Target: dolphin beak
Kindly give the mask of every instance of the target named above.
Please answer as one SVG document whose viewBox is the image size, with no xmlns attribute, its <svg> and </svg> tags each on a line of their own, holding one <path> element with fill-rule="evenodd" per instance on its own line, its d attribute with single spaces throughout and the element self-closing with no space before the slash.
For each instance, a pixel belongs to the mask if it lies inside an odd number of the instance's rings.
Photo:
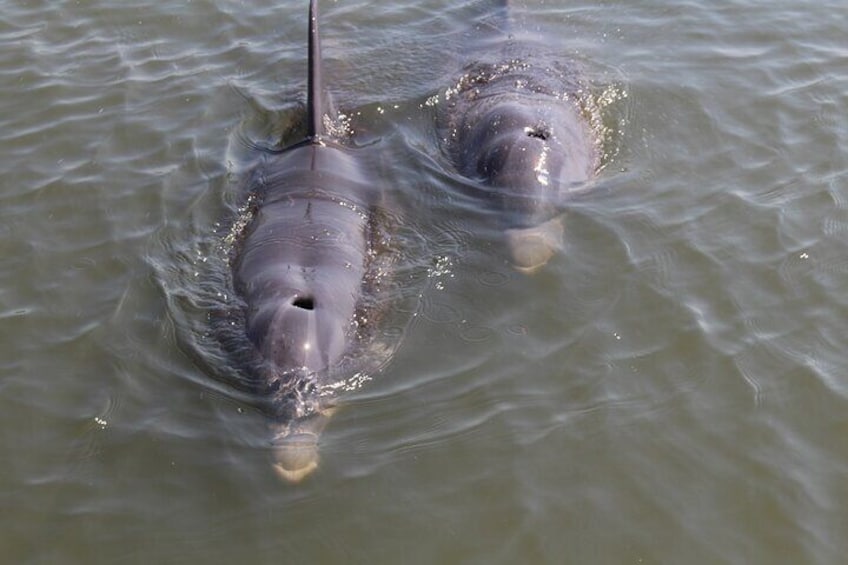
<svg viewBox="0 0 848 565">
<path fill-rule="evenodd" d="M 288 437 L 274 444 L 273 453 L 274 460 L 273 467 L 278 476 L 286 482 L 294 484 L 298 483 L 312 473 L 318 466 L 319 459 L 318 446 L 318 435 L 310 433 L 299 433 Z"/>
<path fill-rule="evenodd" d="M 563 248 L 563 227 L 561 218 L 557 217 L 536 226 L 520 229 L 509 229 L 505 231 L 507 245 L 515 268 L 526 274 L 532 274 L 545 265 L 556 252 Z"/>
<path fill-rule="evenodd" d="M 336 407 L 329 407 L 302 419 L 294 421 L 280 429 L 279 425 L 272 424 L 272 431 L 275 435 L 272 445 L 273 467 L 277 475 L 286 482 L 293 484 L 299 483 L 317 469 L 319 462 L 319 453 L 318 444 L 321 433 L 328 423 L 331 416 L 335 411 Z"/>
</svg>

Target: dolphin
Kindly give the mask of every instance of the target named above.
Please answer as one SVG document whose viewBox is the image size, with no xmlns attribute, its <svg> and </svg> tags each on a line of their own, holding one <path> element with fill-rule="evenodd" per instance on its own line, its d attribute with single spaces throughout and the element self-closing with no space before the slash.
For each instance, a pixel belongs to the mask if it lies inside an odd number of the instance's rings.
<svg viewBox="0 0 848 565">
<path fill-rule="evenodd" d="M 599 167 L 600 142 L 581 104 L 585 87 L 576 69 L 551 60 L 542 44 L 526 39 L 517 39 L 509 30 L 509 1 L 505 0 L 499 8 L 502 21 L 494 38 L 481 43 L 479 49 L 470 48 L 466 66 L 459 78 L 445 92 L 445 100 L 438 115 L 442 150 L 458 173 L 476 183 L 476 194 L 499 213 L 507 247 L 514 265 L 520 271 L 531 273 L 543 266 L 562 245 L 563 227 L 559 207 L 571 195 L 587 190 Z"/>
<path fill-rule="evenodd" d="M 279 477 L 296 483 L 318 467 L 318 439 L 333 411 L 332 394 L 339 382 L 353 374 L 353 360 L 362 345 L 362 327 L 368 317 L 363 297 L 369 283 L 375 241 L 374 214 L 378 194 L 362 160 L 337 126 L 339 116 L 334 113 L 323 84 L 316 0 L 311 0 L 309 10 L 308 75 L 306 134 L 302 140 L 278 152 L 266 152 L 249 180 L 251 192 L 256 195 L 256 205 L 231 262 L 234 286 L 243 301 L 244 331 L 261 364 L 257 373 L 258 391 L 269 417 L 272 439 L 273 465 Z"/>
</svg>

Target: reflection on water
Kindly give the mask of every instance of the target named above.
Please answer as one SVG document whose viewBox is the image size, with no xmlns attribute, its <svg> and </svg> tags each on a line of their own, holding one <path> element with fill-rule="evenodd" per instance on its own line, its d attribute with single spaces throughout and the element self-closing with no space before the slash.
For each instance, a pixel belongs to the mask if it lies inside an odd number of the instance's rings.
<svg viewBox="0 0 848 565">
<path fill-rule="evenodd" d="M 386 186 L 398 257 L 390 293 L 393 305 L 378 334 L 395 349 L 392 361 L 346 398 L 323 436 L 321 467 L 310 480 L 292 489 L 279 484 L 268 465 L 263 418 L 237 380 L 244 377 L 209 334 L 208 312 L 228 294 L 222 243 L 242 201 L 240 180 L 257 152 L 298 129 L 305 85 L 305 5 L 4 2 L 0 17 L 0 75 L 6 86 L 0 132 L 0 281 L 0 501 L 0 554 L 6 562 L 171 563 L 185 560 L 291 562 L 671 562 L 838 563 L 845 553 L 848 387 L 845 350 L 848 135 L 848 89 L 841 4 L 736 1 L 720 4 L 513 2 L 515 24 L 581 66 L 600 111 L 606 159 L 595 186 L 562 210 L 563 250 L 531 278 L 512 270 L 493 216 L 467 195 L 467 182 L 447 169 L 439 149 L 431 99 L 449 87 L 467 63 L 467 40 L 493 17 L 485 2 L 427 2 L 378 7 L 360 2 L 321 3 L 328 86 Z"/>
</svg>

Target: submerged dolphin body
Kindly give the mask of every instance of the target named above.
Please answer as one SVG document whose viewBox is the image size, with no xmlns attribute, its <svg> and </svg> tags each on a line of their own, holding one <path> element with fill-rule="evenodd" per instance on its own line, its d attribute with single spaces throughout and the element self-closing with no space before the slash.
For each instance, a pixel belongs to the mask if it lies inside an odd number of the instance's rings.
<svg viewBox="0 0 848 565">
<path fill-rule="evenodd" d="M 376 205 L 377 193 L 354 149 L 343 144 L 343 136 L 328 129 L 334 120 L 322 83 L 320 51 L 315 0 L 311 0 L 309 18 L 309 77 L 307 111 L 307 133 L 304 140 L 280 152 L 267 154 L 251 178 L 251 189 L 258 199 L 255 214 L 246 228 L 232 264 L 234 286 L 244 302 L 244 323 L 247 337 L 259 360 L 258 387 L 271 418 L 275 470 L 286 480 L 298 481 L 318 467 L 318 438 L 333 409 L 330 391 L 353 372 L 351 361 L 362 344 L 361 326 L 364 321 L 362 295 L 369 282 L 374 237 L 372 208 Z"/>
<path fill-rule="evenodd" d="M 516 39 L 504 31 L 508 24 L 508 0 L 499 9 L 503 20 L 496 39 L 470 51 L 478 57 L 468 64 L 459 79 L 445 94 L 446 99 L 439 116 L 443 151 L 460 174 L 478 183 L 478 193 L 500 213 L 507 246 L 515 267 L 524 272 L 532 272 L 544 265 L 562 244 L 563 228 L 557 207 L 571 194 L 585 190 L 599 168 L 599 141 L 581 104 L 581 93 L 585 88 L 576 70 L 550 60 L 537 42 Z"/>
</svg>

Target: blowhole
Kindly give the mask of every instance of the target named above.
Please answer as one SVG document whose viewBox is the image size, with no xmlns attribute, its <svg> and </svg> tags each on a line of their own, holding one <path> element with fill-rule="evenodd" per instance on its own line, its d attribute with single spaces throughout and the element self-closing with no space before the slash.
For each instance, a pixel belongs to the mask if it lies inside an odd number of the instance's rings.
<svg viewBox="0 0 848 565">
<path fill-rule="evenodd" d="M 537 138 L 542 140 L 546 140 L 550 137 L 550 133 L 548 129 L 543 126 L 539 126 L 535 127 L 529 127 L 524 129 L 529 137 Z"/>
<path fill-rule="evenodd" d="M 294 307 L 306 310 L 314 310 L 315 306 L 314 299 L 311 297 L 297 297 L 293 299 L 292 304 Z"/>
</svg>

